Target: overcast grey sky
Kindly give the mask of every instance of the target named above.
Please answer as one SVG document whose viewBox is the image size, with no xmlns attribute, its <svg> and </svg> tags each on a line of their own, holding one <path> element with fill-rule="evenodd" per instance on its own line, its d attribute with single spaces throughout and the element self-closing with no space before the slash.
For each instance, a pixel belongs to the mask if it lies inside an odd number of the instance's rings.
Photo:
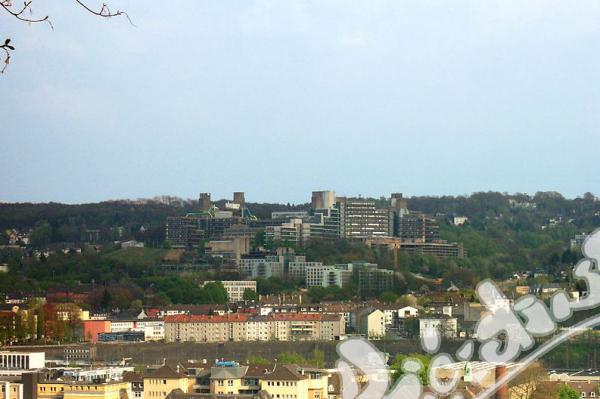
<svg viewBox="0 0 600 399">
<path fill-rule="evenodd" d="M 571 197 L 590 191 L 600 195 L 600 2 L 587 0 L 359 1 L 222 1 L 110 1 L 115 8 L 127 9 L 137 27 L 133 27 L 124 19 L 100 20 L 69 1 L 35 1 L 35 15 L 49 14 L 55 27 L 23 24 L 0 12 L 0 37 L 11 37 L 17 49 L 6 73 L 0 76 L 0 200 L 81 202 L 171 194 L 190 198 L 208 190 L 216 197 L 229 197 L 231 191 L 246 191 L 247 201 L 308 202 L 311 190 L 332 189 L 345 195 L 430 194 L 462 194 L 485 190 L 532 193 L 539 190 L 558 190 Z"/>
</svg>

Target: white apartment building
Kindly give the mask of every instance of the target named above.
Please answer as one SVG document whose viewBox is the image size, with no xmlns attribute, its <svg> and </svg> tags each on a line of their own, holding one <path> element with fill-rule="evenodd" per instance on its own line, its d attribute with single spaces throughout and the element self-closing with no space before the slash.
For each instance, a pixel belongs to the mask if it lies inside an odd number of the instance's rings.
<svg viewBox="0 0 600 399">
<path fill-rule="evenodd" d="M 20 382 L 17 382 L 5 380 L 0 380 L 0 399 L 24 399 L 24 384 Z"/>
<path fill-rule="evenodd" d="M 369 339 L 379 339 L 385 336 L 386 332 L 385 323 L 385 314 L 381 310 L 375 309 L 364 309 L 359 316 L 359 325 L 360 333 L 365 335 Z"/>
<path fill-rule="evenodd" d="M 419 309 L 416 308 L 411 306 L 406 306 L 397 310 L 398 316 L 398 318 L 402 319 L 404 318 L 417 317 L 419 313 Z"/>
<path fill-rule="evenodd" d="M 399 320 L 412 317 L 417 317 L 419 312 L 417 308 L 409 306 L 400 307 L 393 305 L 383 305 L 380 310 L 382 310 L 384 314 L 385 318 L 385 322 L 386 328 L 396 327 Z"/>
<path fill-rule="evenodd" d="M 261 341 L 275 340 L 284 341 L 329 340 L 336 340 L 345 335 L 345 324 L 343 316 L 339 315 L 320 314 L 289 313 L 285 314 L 272 314 L 268 316 L 251 316 L 244 314 L 232 314 L 224 316 L 168 316 L 165 325 L 165 341 L 170 342 L 196 342 Z"/>
<path fill-rule="evenodd" d="M 295 218 L 276 226 L 267 226 L 265 230 L 266 239 L 270 241 L 278 241 L 296 243 L 301 243 L 310 238 L 311 224 L 302 220 L 304 219 Z"/>
<path fill-rule="evenodd" d="M 135 367 L 99 367 L 101 368 L 81 369 L 82 368 L 65 369 L 63 373 L 66 376 L 72 377 L 75 381 L 82 382 L 93 382 L 97 380 L 116 381 L 122 381 L 124 372 L 131 372 L 135 371 Z"/>
<path fill-rule="evenodd" d="M 457 337 L 458 326 L 457 319 L 453 317 L 449 317 L 445 315 L 437 315 L 432 316 L 424 317 L 419 320 L 420 328 L 420 336 L 422 337 L 427 334 L 431 334 L 432 330 L 438 330 L 442 337 L 452 339 Z"/>
<path fill-rule="evenodd" d="M 243 295 L 246 289 L 256 292 L 257 288 L 257 281 L 221 281 L 227 293 L 229 302 L 237 302 L 243 300 Z M 208 282 L 204 282 L 202 286 L 203 286 L 211 281 L 206 281 Z"/>
<path fill-rule="evenodd" d="M 145 341 L 157 341 L 165 339 L 165 329 L 163 320 L 138 320 L 135 325 L 134 331 L 139 331 L 144 332 L 144 337 Z"/>
<path fill-rule="evenodd" d="M 230 302 L 235 302 L 243 300 L 243 294 L 247 289 L 256 292 L 257 290 L 257 281 L 222 281 L 223 285 L 227 292 L 228 296 Z"/>
<path fill-rule="evenodd" d="M 343 265 L 325 266 L 321 265 L 315 266 L 309 266 L 306 268 L 305 281 L 307 287 L 318 286 L 328 287 L 333 286 L 342 287 L 350 282 L 352 275 L 352 265 L 348 265 L 342 264 Z"/>
<path fill-rule="evenodd" d="M 284 258 L 276 256 L 267 256 L 264 258 L 243 258 L 239 260 L 239 269 L 240 273 L 243 277 L 254 278 L 284 277 Z"/>
<path fill-rule="evenodd" d="M 144 332 L 144 341 L 157 341 L 165 339 L 165 329 L 163 320 L 149 319 L 137 319 L 135 320 L 111 320 L 110 325 L 110 332 L 113 333 L 136 332 Z"/>
<path fill-rule="evenodd" d="M 307 268 L 312 267 L 321 267 L 324 265 L 320 262 L 307 262 L 305 256 L 296 256 L 294 261 L 290 261 L 288 265 L 288 271 L 289 277 L 298 280 L 304 280 L 306 277 L 306 272 Z"/>
<path fill-rule="evenodd" d="M 111 320 L 111 333 L 122 332 L 128 332 L 133 331 L 136 325 L 136 320 Z"/>
<path fill-rule="evenodd" d="M 45 352 L 18 352 L 2 351 L 0 354 L 0 370 L 28 370 L 44 368 L 45 366 Z"/>
</svg>

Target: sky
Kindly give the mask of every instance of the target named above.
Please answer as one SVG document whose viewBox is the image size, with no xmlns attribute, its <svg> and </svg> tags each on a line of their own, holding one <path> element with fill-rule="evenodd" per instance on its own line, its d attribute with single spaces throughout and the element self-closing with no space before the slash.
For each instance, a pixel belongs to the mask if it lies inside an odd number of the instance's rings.
<svg viewBox="0 0 600 399">
<path fill-rule="evenodd" d="M 7 71 L 0 78 L 0 201 L 73 203 L 169 195 L 195 199 L 200 192 L 211 192 L 214 198 L 230 198 L 233 191 L 245 191 L 247 202 L 309 202 L 311 190 L 333 189 L 340 195 L 383 196 L 395 191 L 411 195 L 460 195 L 480 191 L 525 192 L 558 191 L 572 198 L 589 191 L 600 196 L 600 2 L 593 0 L 391 0 L 352 1 L 234 0 L 108 1 L 112 7 L 127 10 L 135 26 L 123 18 L 102 19 L 87 13 L 73 1 L 33 2 L 35 16 L 49 15 L 54 25 L 21 23 L 0 11 L 0 38 L 11 37 L 16 48 Z"/>
</svg>

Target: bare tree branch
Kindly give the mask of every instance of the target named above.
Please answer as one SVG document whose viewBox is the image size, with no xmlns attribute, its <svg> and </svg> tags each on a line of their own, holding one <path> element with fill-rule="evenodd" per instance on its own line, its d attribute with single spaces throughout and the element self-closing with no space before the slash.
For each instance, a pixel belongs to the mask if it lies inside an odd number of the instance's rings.
<svg viewBox="0 0 600 399">
<path fill-rule="evenodd" d="M 11 0 L 0 0 L 0 7 L 12 16 L 21 21 L 31 23 L 48 23 L 53 30 L 53 26 L 48 15 L 42 18 L 33 18 L 32 4 L 34 0 L 25 0 L 21 8 L 15 8 Z M 94 10 L 81 0 L 73 0 L 87 11 L 94 15 L 106 18 L 110 18 L 120 16 L 125 16 L 131 25 L 135 26 L 127 13 L 119 10 L 112 12 L 107 4 L 103 3 L 99 11 Z M 4 54 L 3 66 L 0 70 L 3 74 L 10 62 L 11 51 L 15 50 L 14 46 L 10 45 L 11 39 L 7 38 L 4 44 L 0 45 L 0 49 Z"/>
<path fill-rule="evenodd" d="M 107 4 L 103 3 L 99 11 L 96 11 L 92 9 L 80 0 L 75 0 L 79 5 L 89 12 L 95 15 L 106 18 L 110 18 L 118 16 L 124 16 L 127 18 L 131 25 L 135 26 L 127 13 L 123 11 L 117 10 L 116 12 L 112 12 Z"/>
<path fill-rule="evenodd" d="M 4 44 L 0 45 L 0 49 L 2 49 L 3 50 L 5 54 L 4 63 L 1 70 L 0 69 L 0 73 L 4 73 L 10 62 L 10 51 L 14 50 L 15 48 L 10 44 L 11 40 L 6 38 Z"/>
<path fill-rule="evenodd" d="M 36 19 L 24 16 L 25 11 L 29 10 L 30 14 L 32 13 L 31 6 L 33 0 L 25 1 L 22 8 L 19 10 L 13 10 L 13 6 L 10 0 L 4 0 L 0 2 L 0 6 L 6 11 L 13 16 L 19 20 L 26 22 L 33 23 L 38 23 L 45 22 L 49 23 L 52 28 L 52 25 L 50 21 L 48 16 L 38 19 Z"/>
</svg>

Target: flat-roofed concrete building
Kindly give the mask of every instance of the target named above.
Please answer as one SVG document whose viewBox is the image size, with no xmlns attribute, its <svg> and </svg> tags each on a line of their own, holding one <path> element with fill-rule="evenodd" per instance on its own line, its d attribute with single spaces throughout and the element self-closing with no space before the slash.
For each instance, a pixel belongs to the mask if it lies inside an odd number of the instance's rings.
<svg viewBox="0 0 600 399">
<path fill-rule="evenodd" d="M 306 261 L 306 256 L 295 256 L 295 258 L 289 261 L 288 266 L 288 274 L 290 278 L 298 280 L 305 280 L 306 276 L 306 272 L 307 268 L 312 267 L 317 267 L 324 265 L 320 262 L 310 262 Z"/>
<path fill-rule="evenodd" d="M 279 225 L 267 226 L 265 229 L 265 236 L 268 241 L 275 241 L 297 245 L 301 245 L 310 238 L 311 224 L 306 220 L 299 218 L 293 218 Z"/>
<path fill-rule="evenodd" d="M 274 219 L 292 219 L 297 218 L 301 219 L 309 217 L 309 213 L 306 211 L 275 211 L 271 213 L 271 218 Z"/>
<path fill-rule="evenodd" d="M 257 282 L 244 280 L 239 281 L 235 281 L 220 281 L 224 287 L 226 291 L 230 302 L 235 302 L 242 301 L 244 292 L 248 289 L 256 293 L 257 287 Z M 202 284 L 203 286 L 212 281 L 207 281 Z"/>
<path fill-rule="evenodd" d="M 394 214 L 394 236 L 399 237 L 402 241 L 415 242 L 419 242 L 423 243 L 428 242 L 435 242 L 440 239 L 439 224 L 436 219 L 423 213 L 410 211 L 411 212 L 398 215 Z"/>
<path fill-rule="evenodd" d="M 243 255 L 247 255 L 250 251 L 251 238 L 247 237 L 236 237 L 225 240 L 214 240 L 207 243 L 205 247 L 205 254 L 208 255 L 234 261 L 237 264 Z"/>
<path fill-rule="evenodd" d="M 353 266 L 357 271 L 358 275 L 358 281 L 359 291 L 361 295 L 378 294 L 392 289 L 394 285 L 394 270 L 381 269 L 375 264 L 363 262 L 364 263 L 354 263 Z"/>
<path fill-rule="evenodd" d="M 242 277 L 249 278 L 260 278 L 283 277 L 285 261 L 283 256 L 269 255 L 262 258 L 241 258 L 238 263 L 238 269 Z"/>
<path fill-rule="evenodd" d="M 442 337 L 450 339 L 456 338 L 458 333 L 458 323 L 456 318 L 443 314 L 437 315 L 430 315 L 419 318 L 419 324 L 420 336 L 422 337 L 427 334 L 431 334 L 435 329 L 440 333 Z"/>
<path fill-rule="evenodd" d="M 2 351 L 0 354 L 0 370 L 28 370 L 44 368 L 45 366 L 45 352 L 20 352 Z"/>
<path fill-rule="evenodd" d="M 340 233 L 341 237 L 349 239 L 364 239 L 374 237 L 382 237 L 391 236 L 393 232 L 393 218 L 390 217 L 390 210 L 386 208 L 378 208 L 376 204 L 375 200 L 360 198 L 346 198 L 342 197 L 337 199 L 337 205 L 340 212 Z"/>
<path fill-rule="evenodd" d="M 342 287 L 347 285 L 351 280 L 353 272 L 353 264 L 340 264 L 338 265 L 331 265 L 325 266 L 321 265 L 315 266 L 309 266 L 306 268 L 305 281 L 307 287 L 319 286 L 326 287 L 335 286 Z"/>
<path fill-rule="evenodd" d="M 166 239 L 173 248 L 193 248 L 199 245 L 200 241 L 204 239 L 205 234 L 200 225 L 200 220 L 199 216 L 190 214 L 185 216 L 176 216 L 167 218 L 166 227 Z"/>
<path fill-rule="evenodd" d="M 439 258 L 453 257 L 464 258 L 467 254 L 462 243 L 454 242 L 448 242 L 443 240 L 439 240 L 435 242 L 426 242 L 404 241 L 398 237 L 378 237 L 365 240 L 366 245 L 381 249 L 386 249 L 393 252 L 401 251 L 411 253 L 429 255 Z"/>
<path fill-rule="evenodd" d="M 405 242 L 400 243 L 400 250 L 411 253 L 425 254 L 440 258 L 451 257 L 456 257 L 461 258 L 465 257 L 465 251 L 462 243 L 434 242 L 417 243 Z"/>
</svg>

